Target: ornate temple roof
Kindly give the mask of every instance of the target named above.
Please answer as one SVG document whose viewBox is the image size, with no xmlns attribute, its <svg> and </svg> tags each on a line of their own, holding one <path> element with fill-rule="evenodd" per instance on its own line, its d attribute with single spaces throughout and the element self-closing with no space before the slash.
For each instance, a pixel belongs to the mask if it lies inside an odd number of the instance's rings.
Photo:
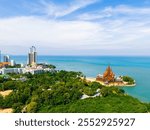
<svg viewBox="0 0 150 130">
<path fill-rule="evenodd" d="M 103 78 L 104 80 L 109 82 L 114 80 L 115 79 L 115 75 L 112 70 L 110 66 L 109 65 L 103 75 Z"/>
</svg>

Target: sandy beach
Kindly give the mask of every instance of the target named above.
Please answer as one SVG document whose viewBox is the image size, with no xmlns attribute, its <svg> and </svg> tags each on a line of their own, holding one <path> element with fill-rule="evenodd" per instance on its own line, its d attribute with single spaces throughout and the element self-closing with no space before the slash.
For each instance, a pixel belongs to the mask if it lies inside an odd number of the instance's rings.
<svg viewBox="0 0 150 130">
<path fill-rule="evenodd" d="M 115 83 L 111 83 L 107 84 L 108 87 L 109 85 L 110 87 L 113 86 L 124 87 L 122 86 L 131 87 L 136 86 L 136 84 L 130 85 L 129 86 L 126 82 L 120 83 L 119 83 L 113 82 Z M 106 85 L 105 83 L 101 81 L 97 81 L 96 78 L 91 77 L 87 77 L 86 80 L 88 82 L 99 82 L 101 84 L 106 86 Z"/>
</svg>

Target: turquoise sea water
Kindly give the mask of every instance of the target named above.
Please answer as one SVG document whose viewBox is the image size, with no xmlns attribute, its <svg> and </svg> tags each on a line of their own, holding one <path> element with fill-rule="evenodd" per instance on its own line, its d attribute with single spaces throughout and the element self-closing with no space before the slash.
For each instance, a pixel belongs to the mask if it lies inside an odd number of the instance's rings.
<svg viewBox="0 0 150 130">
<path fill-rule="evenodd" d="M 138 84 L 134 87 L 126 87 L 124 88 L 127 93 L 145 102 L 150 102 L 150 57 L 128 57 L 122 56 L 124 57 L 110 56 L 39 56 L 38 58 L 38 62 L 45 62 L 56 65 L 57 67 L 57 69 L 61 69 L 68 70 L 79 71 L 83 72 L 87 77 L 96 77 L 97 74 L 102 73 L 103 73 L 108 65 L 112 65 L 111 66 L 113 70 L 116 75 L 127 75 L 132 77 L 136 80 L 136 84 Z M 18 63 L 26 63 L 27 59 L 27 57 L 25 56 L 12 56 L 13 59 Z"/>
</svg>

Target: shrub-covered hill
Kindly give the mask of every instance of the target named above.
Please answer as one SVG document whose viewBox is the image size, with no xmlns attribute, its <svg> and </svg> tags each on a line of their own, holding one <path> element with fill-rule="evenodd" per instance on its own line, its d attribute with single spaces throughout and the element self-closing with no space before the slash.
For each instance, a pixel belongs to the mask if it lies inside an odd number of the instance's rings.
<svg viewBox="0 0 150 130">
<path fill-rule="evenodd" d="M 112 96 L 103 97 L 89 98 L 90 99 L 79 100 L 73 103 L 71 103 L 67 105 L 60 105 L 49 109 L 49 107 L 47 106 L 40 109 L 39 112 L 44 112 L 61 113 L 145 113 L 149 111 L 148 104 L 141 103 L 139 100 L 130 96 L 110 95 Z M 150 105 L 149 106 L 150 108 Z"/>
<path fill-rule="evenodd" d="M 82 112 L 89 113 L 91 112 L 96 113 L 104 113 L 104 112 L 108 113 L 121 112 L 119 113 L 127 112 L 131 112 L 136 113 L 134 112 L 142 113 L 150 111 L 150 104 L 145 104 L 134 98 L 125 94 L 124 90 L 116 87 L 110 87 L 104 86 L 99 83 L 95 82 L 88 82 L 84 80 L 82 72 L 64 71 L 56 71 L 54 72 L 50 72 L 41 74 L 37 74 L 33 75 L 29 73 L 30 74 L 10 74 L 6 77 L 0 77 L 0 91 L 5 92 L 3 91 L 12 90 L 10 94 L 4 97 L 5 96 L 0 95 L 0 109 L 13 108 L 13 112 L 18 112 L 16 113 L 25 112 L 29 113 L 46 112 L 60 112 L 58 113 L 67 112 L 71 112 L 78 113 Z M 83 99 L 83 95 L 91 96 L 95 98 Z M 99 98 L 94 96 L 98 94 Z"/>
</svg>

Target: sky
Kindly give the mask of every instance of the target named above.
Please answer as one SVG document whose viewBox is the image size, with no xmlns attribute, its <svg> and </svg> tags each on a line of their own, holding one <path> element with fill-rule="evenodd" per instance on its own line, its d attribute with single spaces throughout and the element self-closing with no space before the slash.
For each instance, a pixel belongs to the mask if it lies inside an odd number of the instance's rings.
<svg viewBox="0 0 150 130">
<path fill-rule="evenodd" d="M 124 55 L 131 56 L 150 56 L 150 0 L 0 0 L 0 49 L 3 54 L 20 55 L 26 55 L 28 51 L 31 46 L 36 46 L 39 55 L 115 55 L 120 56 Z"/>
</svg>

